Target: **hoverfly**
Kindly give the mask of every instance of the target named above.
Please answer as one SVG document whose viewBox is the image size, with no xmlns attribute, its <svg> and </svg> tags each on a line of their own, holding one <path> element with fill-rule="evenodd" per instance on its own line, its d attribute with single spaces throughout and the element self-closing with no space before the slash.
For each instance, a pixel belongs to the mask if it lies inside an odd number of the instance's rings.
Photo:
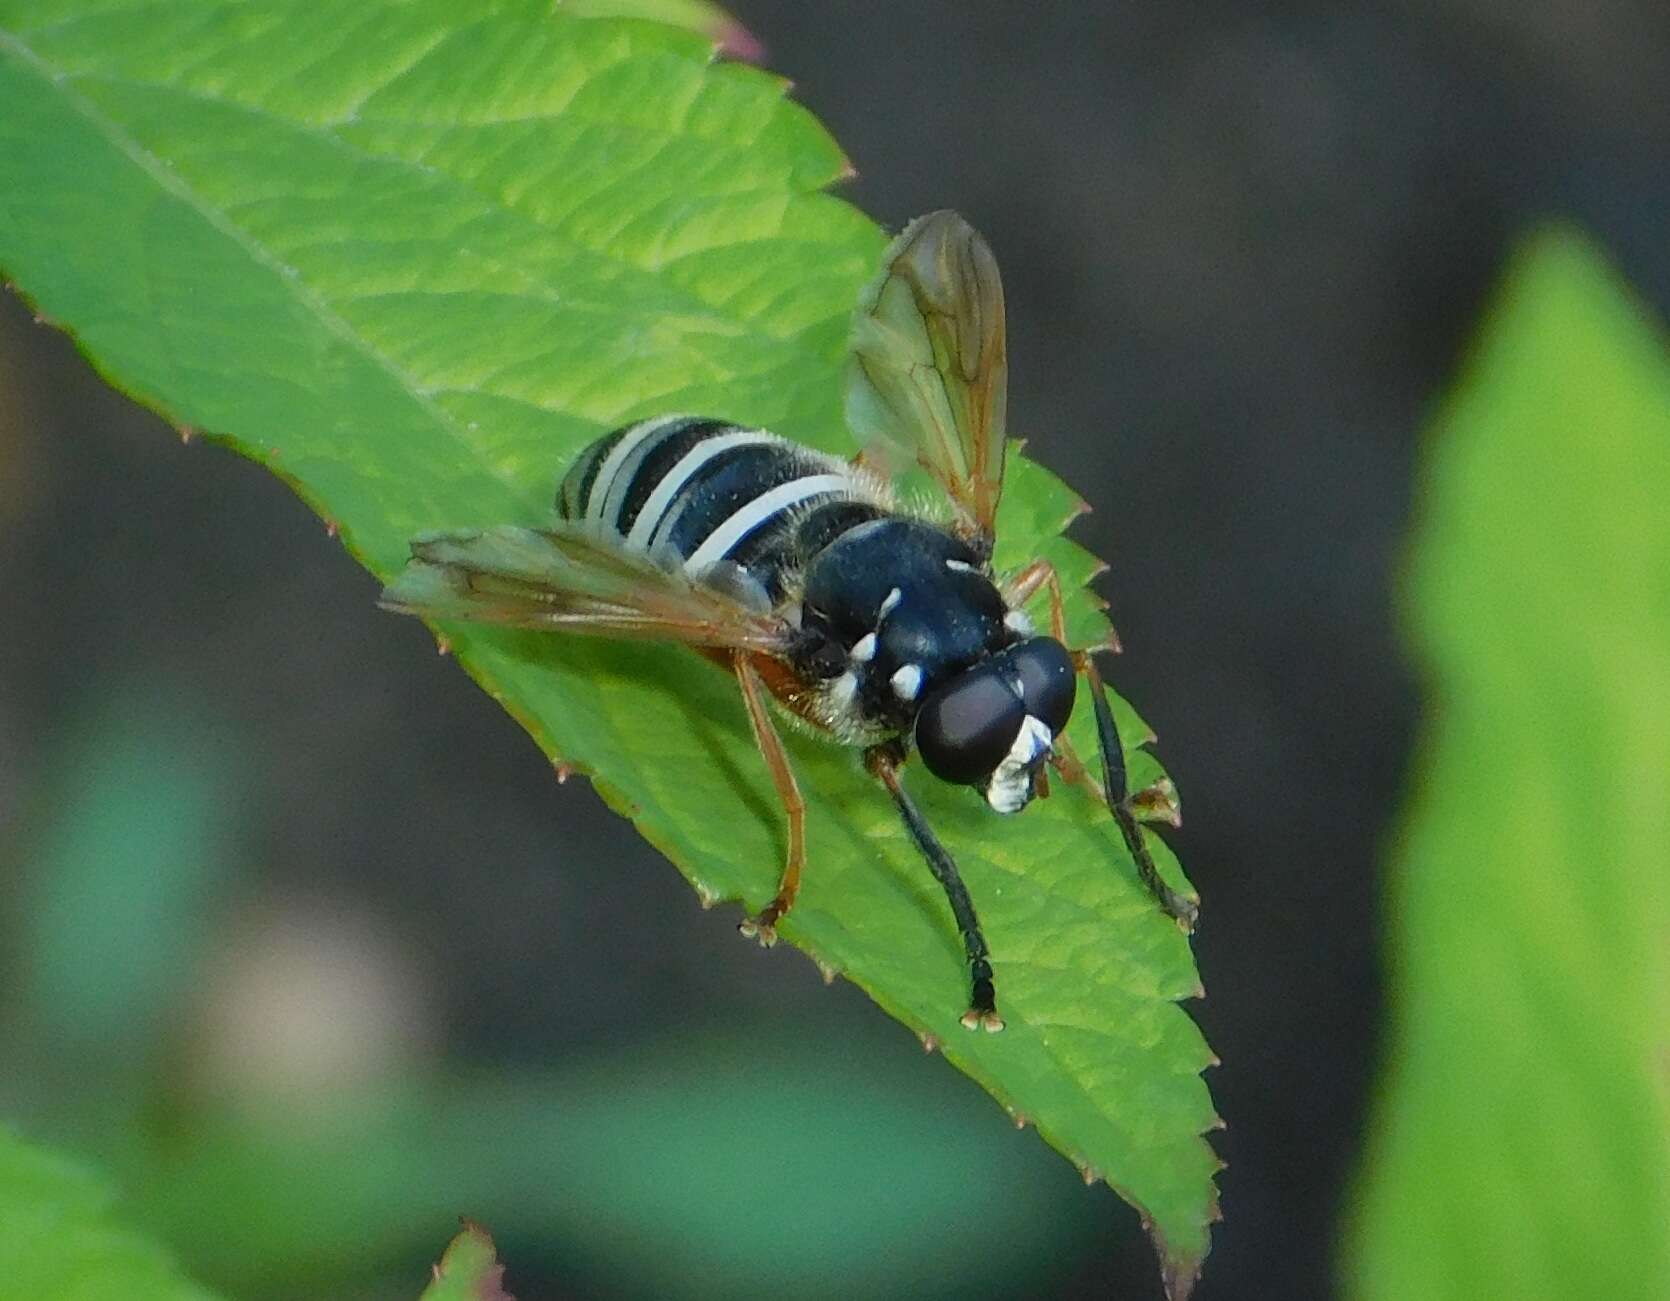
<svg viewBox="0 0 1670 1301">
<path fill-rule="evenodd" d="M 1196 905 L 1161 882 L 1144 842 L 1109 704 L 1090 652 L 1066 649 L 1061 582 L 1045 560 L 1004 576 L 993 572 L 994 529 L 1004 470 L 1007 372 L 1003 292 L 995 259 L 982 237 L 957 213 L 941 210 L 913 221 L 886 251 L 881 271 L 856 308 L 846 388 L 846 418 L 864 449 L 852 463 L 725 420 L 670 414 L 621 427 L 586 447 L 560 481 L 553 526 L 428 533 L 413 540 L 411 562 L 381 596 L 386 608 L 436 619 L 470 618 L 523 627 L 683 643 L 730 670 L 787 818 L 788 850 L 775 898 L 739 928 L 768 945 L 794 903 L 805 860 L 804 804 L 769 707 L 837 742 L 862 748 L 864 766 L 885 788 L 946 896 L 966 950 L 972 991 L 963 1026 L 1001 1031 L 988 948 L 958 868 L 901 783 L 901 768 L 913 747 L 934 777 L 975 788 L 998 814 L 1016 813 L 1045 788 L 1045 764 L 1105 798 L 1143 881 L 1165 911 L 1188 929 Z M 906 505 L 877 467 L 889 459 L 918 463 L 945 493 L 948 524 Z M 1086 675 L 1102 756 L 1099 788 L 1062 735 L 1075 701 L 1078 672 Z M 1022 606 L 1047 586 L 1053 636 L 1036 635 Z"/>
</svg>

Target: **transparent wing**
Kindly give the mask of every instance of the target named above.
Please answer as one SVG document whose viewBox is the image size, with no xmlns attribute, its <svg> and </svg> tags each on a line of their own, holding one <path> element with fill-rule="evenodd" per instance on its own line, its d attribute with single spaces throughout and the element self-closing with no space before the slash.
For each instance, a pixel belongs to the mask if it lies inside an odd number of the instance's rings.
<svg viewBox="0 0 1670 1301">
<path fill-rule="evenodd" d="M 781 653 L 789 631 L 784 621 L 717 590 L 669 572 L 636 555 L 567 529 L 539 530 L 514 527 L 424 534 L 411 541 L 412 559 L 381 595 L 380 604 L 390 610 L 441 619 L 470 619 L 527 628 L 674 641 L 694 646 Z"/>
<path fill-rule="evenodd" d="M 957 512 L 960 531 L 984 543 L 989 553 L 1004 470 L 1007 372 L 1003 292 L 997 264 L 985 240 L 957 213 L 945 209 L 914 220 L 886 251 L 879 276 L 862 294 L 855 314 L 846 390 L 846 419 L 870 459 L 914 459 L 946 490 Z"/>
</svg>

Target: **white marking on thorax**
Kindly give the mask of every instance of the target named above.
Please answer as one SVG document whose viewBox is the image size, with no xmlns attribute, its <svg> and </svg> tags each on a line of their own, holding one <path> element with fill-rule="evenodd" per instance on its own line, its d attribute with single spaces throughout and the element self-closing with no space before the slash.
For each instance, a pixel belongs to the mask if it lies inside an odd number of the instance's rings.
<svg viewBox="0 0 1670 1301">
<path fill-rule="evenodd" d="M 999 764 L 987 786 L 986 797 L 991 808 L 1000 813 L 1014 813 L 1025 807 L 1033 793 L 1033 764 L 1051 749 L 1053 738 L 1049 726 L 1028 713 L 1024 718 L 1008 754 Z"/>
<path fill-rule="evenodd" d="M 842 473 L 804 476 L 781 485 L 755 498 L 737 510 L 713 530 L 684 564 L 685 573 L 698 578 L 706 567 L 720 559 L 754 529 L 776 514 L 816 496 L 840 491 L 849 484 L 849 476 Z"/>
<path fill-rule="evenodd" d="M 1003 621 L 1006 627 L 1017 634 L 1024 637 L 1032 634 L 1034 626 L 1030 617 L 1023 609 L 1010 609 L 1005 615 Z"/>
<path fill-rule="evenodd" d="M 738 431 L 709 438 L 699 443 L 676 462 L 657 484 L 638 513 L 627 539 L 627 546 L 638 549 L 648 549 L 664 515 L 677 495 L 706 464 L 719 455 L 735 447 L 776 443 L 782 440 L 764 431 L 755 429 Z"/>
<path fill-rule="evenodd" d="M 620 479 L 622 467 L 645 440 L 674 422 L 686 419 L 682 414 L 673 414 L 645 421 L 634 427 L 617 442 L 599 468 L 589 494 L 585 516 L 586 522 L 594 527 L 607 528 L 612 526 L 611 517 L 606 509 L 608 501 L 615 496 L 616 482 Z"/>
<path fill-rule="evenodd" d="M 900 603 L 902 599 L 902 592 L 900 588 L 894 586 L 879 607 L 877 618 L 878 624 L 888 616 Z"/>
<path fill-rule="evenodd" d="M 904 664 L 890 678 L 892 689 L 901 701 L 908 702 L 914 700 L 921 688 L 923 673 L 921 667 L 915 664 Z"/>
<path fill-rule="evenodd" d="M 977 567 L 968 563 L 955 558 L 948 558 L 944 561 L 946 568 L 954 572 L 965 573 L 978 573 Z"/>
<path fill-rule="evenodd" d="M 874 658 L 877 648 L 877 638 L 874 632 L 867 634 L 854 644 L 849 653 L 850 660 L 856 663 L 866 663 Z"/>
</svg>

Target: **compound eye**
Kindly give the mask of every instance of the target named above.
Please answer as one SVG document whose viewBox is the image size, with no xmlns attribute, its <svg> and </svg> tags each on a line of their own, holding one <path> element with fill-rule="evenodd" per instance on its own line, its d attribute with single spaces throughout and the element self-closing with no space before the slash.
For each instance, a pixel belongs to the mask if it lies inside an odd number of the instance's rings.
<svg viewBox="0 0 1670 1301">
<path fill-rule="evenodd" d="M 1034 637 L 1012 648 L 1007 654 L 1020 680 L 1021 694 L 1026 711 L 1044 723 L 1055 737 L 1060 735 L 1072 713 L 1076 695 L 1076 672 L 1068 652 L 1058 641 L 1048 637 Z"/>
<path fill-rule="evenodd" d="M 943 781 L 959 784 L 977 784 L 986 781 L 1008 755 L 1027 712 L 1025 706 L 999 672 L 998 665 L 988 662 L 951 680 L 926 700 L 917 715 L 915 734 L 916 744 L 928 769 Z"/>
</svg>

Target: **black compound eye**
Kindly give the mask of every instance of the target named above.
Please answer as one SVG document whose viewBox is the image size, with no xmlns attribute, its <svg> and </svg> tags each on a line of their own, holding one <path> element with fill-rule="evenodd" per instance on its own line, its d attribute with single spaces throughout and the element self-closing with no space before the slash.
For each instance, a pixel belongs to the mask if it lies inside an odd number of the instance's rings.
<svg viewBox="0 0 1670 1301">
<path fill-rule="evenodd" d="M 1060 735 L 1072 713 L 1076 694 L 1076 674 L 1071 658 L 1062 644 L 1050 637 L 1034 637 L 1010 649 L 1007 654 L 1020 681 L 1021 693 L 1026 711 L 1050 728 L 1052 735 Z"/>
<path fill-rule="evenodd" d="M 975 784 L 985 781 L 1010 752 L 1027 710 L 994 662 L 989 662 L 962 674 L 928 697 L 918 713 L 915 731 L 916 744 L 928 769 L 944 781 L 960 784 Z"/>
</svg>

